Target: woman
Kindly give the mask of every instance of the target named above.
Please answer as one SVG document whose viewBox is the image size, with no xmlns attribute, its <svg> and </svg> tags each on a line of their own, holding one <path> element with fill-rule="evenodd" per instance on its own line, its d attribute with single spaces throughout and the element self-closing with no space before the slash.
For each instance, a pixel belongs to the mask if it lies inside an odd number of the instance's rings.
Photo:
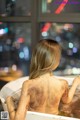
<svg viewBox="0 0 80 120">
<path fill-rule="evenodd" d="M 47 39 L 39 41 L 39 42 L 36 46 L 33 52 L 31 61 L 30 70 L 30 75 L 29 80 L 24 82 L 22 88 L 21 96 L 19 102 L 17 109 L 18 110 L 15 110 L 14 103 L 11 97 L 7 97 L 7 104 L 10 117 L 10 120 L 25 120 L 27 110 L 32 111 L 47 113 L 52 114 L 59 114 L 59 105 L 61 100 L 64 103 L 69 103 L 72 101 L 75 91 L 77 87 L 80 83 L 80 78 L 79 76 L 74 79 L 73 83 L 71 88 L 69 90 L 68 84 L 66 80 L 56 78 L 52 73 L 58 66 L 60 61 L 61 53 L 61 48 L 59 44 L 56 41 L 48 39 L 46 40 Z"/>
</svg>

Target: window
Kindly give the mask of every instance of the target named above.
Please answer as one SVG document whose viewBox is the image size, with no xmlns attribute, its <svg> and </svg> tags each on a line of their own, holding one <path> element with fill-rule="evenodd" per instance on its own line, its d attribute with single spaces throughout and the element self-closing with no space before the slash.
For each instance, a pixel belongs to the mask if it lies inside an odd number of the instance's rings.
<svg viewBox="0 0 80 120">
<path fill-rule="evenodd" d="M 16 65 L 17 69 L 21 69 L 24 75 L 28 75 L 29 73 L 29 69 L 31 54 L 31 24 L 29 23 L 15 23 L 7 22 L 9 23 L 0 22 L 0 59 L 1 57 L 0 61 L 1 65 L 0 63 L 0 67 L 10 67 L 10 68 L 14 65 Z"/>
<path fill-rule="evenodd" d="M 80 24 L 68 23 L 41 23 L 41 38 L 46 39 L 44 38 L 49 38 L 53 39 L 57 41 L 61 44 L 62 48 L 62 55 L 60 64 L 55 73 L 59 75 L 67 75 L 76 74 L 80 74 L 80 43 L 79 45 L 80 41 Z"/>
<path fill-rule="evenodd" d="M 0 0 L 0 16 L 30 16 L 31 14 L 31 0 Z"/>
<path fill-rule="evenodd" d="M 55 14 L 68 13 L 80 13 L 80 1 L 78 0 L 42 0 L 42 13 L 51 13 Z"/>
<path fill-rule="evenodd" d="M 29 67 L 30 63 L 31 52 L 35 45 L 41 37 L 42 38 L 54 38 L 54 39 L 59 41 L 59 42 L 62 46 L 63 49 L 62 54 L 63 57 L 62 58 L 60 66 L 56 69 L 56 73 L 62 75 L 59 70 L 65 71 L 66 72 L 62 74 L 78 74 L 78 68 L 80 65 L 79 59 L 80 59 L 79 41 L 80 37 L 79 33 L 80 29 L 80 4 L 79 0 L 53 0 L 0 0 L 0 47 L 0 56 L 2 64 L 1 63 L 0 68 L 7 66 L 12 66 L 13 64 L 17 64 L 17 68 L 18 67 L 25 73 L 22 75 L 29 75 L 29 72 L 27 71 Z M 47 31 L 48 32 L 44 31 L 44 27 L 46 27 L 46 25 L 48 26 Z M 73 71 L 74 72 L 69 72 L 69 71 L 72 67 Z M 28 57 L 28 47 L 30 51 L 29 55 Z M 70 61 L 67 59 L 68 60 L 64 59 L 69 57 Z M 26 62 L 29 58 L 29 63 L 26 63 Z M 24 58 L 24 54 L 25 54 L 26 54 L 26 58 Z M 63 6 L 61 10 L 61 5 Z M 24 46 L 27 47 L 27 48 L 22 47 Z M 25 51 L 27 51 L 25 53 L 22 52 Z M 76 61 L 76 64 L 73 62 Z M 68 69 L 67 73 L 66 70 L 66 69 Z M 58 11 L 59 13 L 55 12 Z M 24 65 L 21 64 L 24 63 Z M 28 65 L 27 67 L 25 66 Z M 19 46 L 19 50 L 18 48 Z"/>
</svg>

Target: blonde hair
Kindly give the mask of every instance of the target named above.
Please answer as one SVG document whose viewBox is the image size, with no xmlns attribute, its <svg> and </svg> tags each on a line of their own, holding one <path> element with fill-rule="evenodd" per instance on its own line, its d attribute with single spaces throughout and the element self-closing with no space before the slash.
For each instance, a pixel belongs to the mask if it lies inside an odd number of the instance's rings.
<svg viewBox="0 0 80 120">
<path fill-rule="evenodd" d="M 43 39 L 45 40 L 40 40 L 36 46 L 33 51 L 32 56 L 30 67 L 30 79 L 33 79 L 39 77 L 39 76 L 56 69 L 58 65 L 60 60 L 61 51 L 60 47 L 61 48 L 59 44 L 57 44 L 59 43 L 55 41 L 50 39 Z"/>
</svg>

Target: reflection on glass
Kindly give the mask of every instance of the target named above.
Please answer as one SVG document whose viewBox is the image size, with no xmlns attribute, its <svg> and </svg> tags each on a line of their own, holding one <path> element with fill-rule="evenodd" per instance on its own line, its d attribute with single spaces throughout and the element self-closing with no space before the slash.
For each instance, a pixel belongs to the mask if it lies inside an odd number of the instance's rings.
<svg viewBox="0 0 80 120">
<path fill-rule="evenodd" d="M 44 38 L 49 38 L 53 39 L 57 41 L 61 44 L 62 48 L 62 55 L 61 62 L 57 70 L 56 69 L 56 73 L 60 75 L 69 74 L 69 75 L 74 74 L 74 75 L 76 74 L 80 74 L 80 24 L 73 24 L 63 23 L 65 24 L 59 23 L 42 23 L 41 26 L 41 38 L 46 39 Z"/>
<path fill-rule="evenodd" d="M 5 71 L 9 72 L 8 71 L 8 68 L 12 68 L 13 70 L 20 69 L 22 70 L 23 74 L 24 75 L 28 75 L 29 73 L 29 67 L 31 55 L 31 24 L 29 23 L 6 23 L 0 22 L 0 71 L 1 69 L 6 67 Z"/>
<path fill-rule="evenodd" d="M 31 0 L 0 0 L 0 16 L 28 16 L 26 15 L 30 16 L 31 14 Z"/>
<path fill-rule="evenodd" d="M 67 13 L 79 13 L 80 11 L 80 1 L 78 0 L 42 0 L 42 13 L 52 13 L 56 14 Z"/>
</svg>

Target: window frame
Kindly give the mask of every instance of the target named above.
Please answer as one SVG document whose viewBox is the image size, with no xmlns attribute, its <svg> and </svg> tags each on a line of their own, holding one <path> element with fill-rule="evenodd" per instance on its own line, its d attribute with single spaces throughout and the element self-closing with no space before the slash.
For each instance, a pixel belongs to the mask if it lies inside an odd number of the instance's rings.
<svg viewBox="0 0 80 120">
<path fill-rule="evenodd" d="M 38 41 L 40 38 L 40 23 L 45 22 L 55 22 L 60 23 L 58 22 L 62 23 L 66 23 L 64 22 L 71 23 L 80 23 L 80 13 L 69 13 L 56 15 L 51 13 L 44 13 L 40 12 L 43 10 L 41 10 L 42 4 L 42 0 L 31 0 L 32 4 L 31 2 L 31 16 L 12 16 L 8 17 L 6 16 L 4 17 L 0 16 L 0 21 L 5 22 L 15 22 L 19 23 L 17 22 L 25 23 L 23 22 L 30 23 L 31 23 L 31 39 L 32 37 L 31 41 L 32 41 L 31 45 L 31 49 L 33 49 L 35 45 Z"/>
</svg>

